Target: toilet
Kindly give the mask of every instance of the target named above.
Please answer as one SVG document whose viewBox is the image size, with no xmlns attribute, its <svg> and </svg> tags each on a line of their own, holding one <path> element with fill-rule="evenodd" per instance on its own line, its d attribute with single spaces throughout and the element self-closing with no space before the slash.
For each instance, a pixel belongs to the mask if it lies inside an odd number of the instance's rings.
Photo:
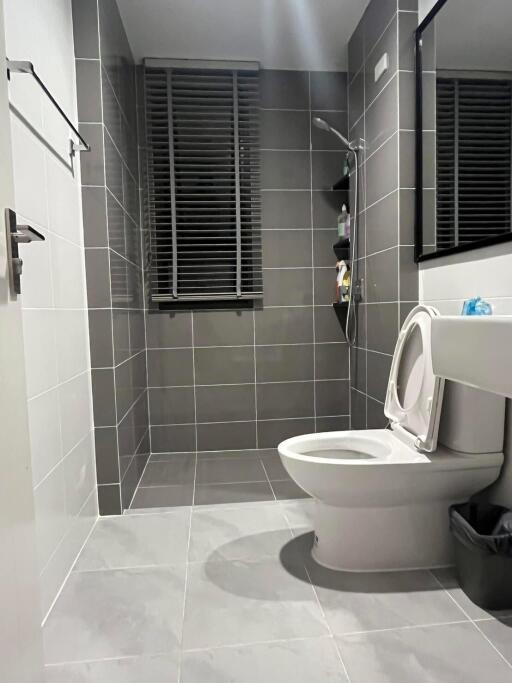
<svg viewBox="0 0 512 683">
<path fill-rule="evenodd" d="M 432 307 L 419 305 L 412 310 L 406 319 L 399 335 L 393 357 L 384 409 L 390 425 L 385 429 L 357 430 L 302 435 L 285 440 L 278 447 L 282 462 L 292 479 L 315 499 L 313 557 L 318 563 L 330 569 L 350 571 L 386 571 L 437 567 L 453 564 L 448 512 L 450 504 L 463 501 L 497 480 L 503 460 L 505 398 L 460 384 L 446 382 L 433 374 L 431 352 L 431 323 L 439 313 Z"/>
</svg>

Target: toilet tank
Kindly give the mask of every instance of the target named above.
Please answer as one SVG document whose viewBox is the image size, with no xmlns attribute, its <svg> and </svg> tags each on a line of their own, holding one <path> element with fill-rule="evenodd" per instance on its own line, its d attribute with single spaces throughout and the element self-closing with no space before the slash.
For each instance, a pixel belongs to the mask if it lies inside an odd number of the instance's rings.
<svg viewBox="0 0 512 683">
<path fill-rule="evenodd" d="M 504 443 L 505 410 L 506 398 L 464 385 L 446 380 L 439 429 L 438 442 L 452 450 L 468 453 L 489 453 L 502 452 Z"/>
</svg>

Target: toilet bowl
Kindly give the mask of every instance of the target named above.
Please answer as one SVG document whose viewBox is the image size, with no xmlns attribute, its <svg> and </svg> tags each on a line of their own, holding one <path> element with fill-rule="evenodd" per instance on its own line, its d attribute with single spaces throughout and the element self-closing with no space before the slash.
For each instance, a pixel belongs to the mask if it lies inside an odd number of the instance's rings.
<svg viewBox="0 0 512 683">
<path fill-rule="evenodd" d="M 393 359 L 384 411 L 390 422 L 390 429 L 346 431 L 301 435 L 282 442 L 278 448 L 283 465 L 295 482 L 315 499 L 313 557 L 320 564 L 332 569 L 351 571 L 380 571 L 425 568 L 451 564 L 452 557 L 448 510 L 452 503 L 463 501 L 496 480 L 503 462 L 499 432 L 504 426 L 497 424 L 491 444 L 479 435 L 490 430 L 478 430 L 478 419 L 474 420 L 475 434 L 465 434 L 462 443 L 470 444 L 464 452 L 448 447 L 461 441 L 456 425 L 443 424 L 444 445 L 437 442 L 445 381 L 433 375 L 430 351 L 430 322 L 438 313 L 431 307 L 417 306 L 408 316 L 400 333 Z M 490 394 L 472 391 L 463 395 L 466 401 L 478 402 L 480 396 L 488 400 Z M 478 417 L 478 406 L 469 406 Z M 485 420 L 493 419 L 491 415 L 484 415 Z M 470 430 L 466 421 L 463 429 Z"/>
</svg>

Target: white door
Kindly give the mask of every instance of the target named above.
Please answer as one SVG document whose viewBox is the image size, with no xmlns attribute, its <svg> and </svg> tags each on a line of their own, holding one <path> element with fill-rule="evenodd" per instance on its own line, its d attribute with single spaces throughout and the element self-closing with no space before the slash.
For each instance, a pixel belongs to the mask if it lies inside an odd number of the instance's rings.
<svg viewBox="0 0 512 683">
<path fill-rule="evenodd" d="M 19 303 L 10 296 L 4 211 L 6 207 L 14 208 L 14 198 L 7 85 L 3 4 L 0 0 L 0 681 L 7 683 L 41 683 L 43 674 L 41 619 L 36 566 L 33 499 L 26 399 L 21 311 Z"/>
</svg>

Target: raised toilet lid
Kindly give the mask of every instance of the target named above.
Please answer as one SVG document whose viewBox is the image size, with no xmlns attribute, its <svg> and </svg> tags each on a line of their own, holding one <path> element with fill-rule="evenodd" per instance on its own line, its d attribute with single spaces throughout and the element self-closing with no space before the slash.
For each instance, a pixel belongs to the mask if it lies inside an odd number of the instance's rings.
<svg viewBox="0 0 512 683">
<path fill-rule="evenodd" d="M 392 428 L 398 437 L 418 450 L 431 452 L 436 449 L 444 386 L 444 379 L 434 376 L 431 355 L 431 324 L 433 319 L 439 315 L 438 311 L 433 307 L 418 305 L 408 315 L 401 329 L 394 352 L 388 385 L 384 411 L 391 423 Z"/>
</svg>

